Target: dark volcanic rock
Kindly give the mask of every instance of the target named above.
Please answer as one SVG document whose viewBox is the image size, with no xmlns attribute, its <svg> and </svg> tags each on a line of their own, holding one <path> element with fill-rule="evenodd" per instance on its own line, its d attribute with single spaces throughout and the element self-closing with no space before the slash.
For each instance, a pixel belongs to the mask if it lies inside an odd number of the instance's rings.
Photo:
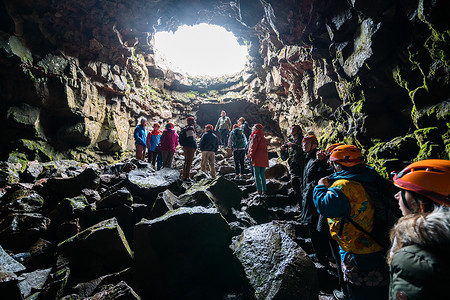
<svg viewBox="0 0 450 300">
<path fill-rule="evenodd" d="M 255 299 L 317 299 L 318 295 L 318 284 L 317 273 L 314 265 L 307 255 L 291 238 L 280 226 L 272 223 L 254 226 L 244 230 L 240 237 L 236 237 L 232 246 L 234 253 L 243 266 L 249 280 L 255 290 Z"/>
<path fill-rule="evenodd" d="M 194 289 L 210 289 L 224 291 L 238 287 L 244 282 L 242 275 L 234 260 L 228 247 L 230 240 L 230 228 L 220 214 L 213 208 L 207 209 L 202 207 L 184 208 L 184 207 L 153 220 L 144 220 L 136 225 L 134 234 L 135 252 L 133 274 L 136 291 L 146 299 L 183 299 Z"/>
<path fill-rule="evenodd" d="M 129 266 L 132 261 L 132 254 L 127 241 L 116 219 L 113 218 L 97 224 L 83 231 L 58 245 L 58 253 L 65 255 L 69 259 L 71 271 L 76 278 L 90 279 L 113 272 L 119 271 Z"/>
<path fill-rule="evenodd" d="M 180 171 L 177 169 L 164 168 L 158 171 L 155 171 L 149 167 L 147 168 L 139 168 L 129 172 L 128 177 L 128 188 L 132 193 L 137 195 L 140 197 L 143 204 L 152 205 L 156 199 L 157 195 L 167 189 L 176 190 L 179 184 Z"/>
</svg>

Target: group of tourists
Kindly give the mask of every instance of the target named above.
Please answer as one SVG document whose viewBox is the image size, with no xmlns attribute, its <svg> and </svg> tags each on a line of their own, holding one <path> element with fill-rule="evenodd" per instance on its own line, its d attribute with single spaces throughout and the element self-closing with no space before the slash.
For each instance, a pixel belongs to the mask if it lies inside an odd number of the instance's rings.
<svg viewBox="0 0 450 300">
<path fill-rule="evenodd" d="M 185 126 L 177 133 L 174 128 L 174 124 L 169 122 L 165 126 L 165 130 L 161 132 L 159 123 L 153 124 L 153 131 L 147 132 L 146 128 L 147 120 L 143 118 L 136 128 L 134 134 L 137 159 L 144 160 L 146 151 L 148 152 L 148 162 L 158 170 L 162 168 L 171 168 L 174 154 L 178 145 L 183 148 L 184 158 L 184 163 L 182 171 L 182 180 L 189 180 L 191 176 L 191 169 L 197 148 L 201 151 L 201 171 L 208 173 L 212 178 L 216 178 L 215 161 L 215 155 L 220 147 L 231 149 L 233 156 L 235 168 L 235 179 L 241 179 L 246 170 L 245 159 L 247 158 L 250 165 L 250 170 L 255 180 L 258 194 L 265 195 L 267 191 L 265 173 L 265 169 L 269 166 L 267 145 L 262 124 L 256 124 L 251 128 L 243 116 L 233 125 L 226 112 L 222 111 L 215 128 L 211 124 L 207 124 L 198 144 L 195 127 L 197 123 L 193 117 L 187 117 Z"/>
<path fill-rule="evenodd" d="M 361 151 L 356 146 L 339 143 L 331 145 L 325 150 L 319 150 L 318 138 L 311 134 L 304 135 L 300 125 L 290 126 L 290 141 L 280 147 L 281 159 L 288 162 L 291 184 L 300 212 L 297 220 L 308 229 L 313 251 L 310 258 L 319 262 L 325 262 L 332 258 L 336 263 L 341 290 L 334 290 L 335 299 L 441 299 L 446 297 L 445 284 L 450 280 L 450 260 L 448 256 L 450 245 L 450 161 L 438 159 L 423 160 L 411 164 L 393 177 L 393 184 L 379 176 L 373 168 L 365 164 Z M 267 145 L 263 125 L 255 124 L 251 129 L 243 117 L 234 126 L 223 110 L 215 128 L 210 124 L 206 125 L 198 146 L 202 154 L 201 170 L 215 178 L 215 154 L 221 145 L 232 150 L 235 167 L 235 179 L 242 178 L 245 168 L 245 158 L 250 162 L 252 175 L 255 181 L 257 193 L 263 197 L 267 192 L 265 170 L 269 166 Z M 171 167 L 174 152 L 178 144 L 182 145 L 185 159 L 182 174 L 183 180 L 190 179 L 190 171 L 197 147 L 195 127 L 196 123 L 194 117 L 189 117 L 178 135 L 172 123 L 167 123 L 163 132 L 159 131 L 160 125 L 155 123 L 150 134 L 145 131 L 146 119 L 135 130 L 136 148 L 136 158 L 143 159 L 147 148 L 149 162 L 158 169 L 162 167 Z M 401 190 L 380 206 L 380 199 L 385 191 L 380 187 L 387 182 L 390 187 L 397 187 Z M 394 220 L 388 227 L 379 218 L 384 214 L 385 219 Z"/>
<path fill-rule="evenodd" d="M 341 143 L 333 144 L 324 151 L 318 150 L 318 141 L 314 135 L 303 136 L 300 126 L 294 124 L 290 129 L 290 141 L 281 147 L 281 159 L 287 159 L 291 175 L 292 188 L 298 197 L 301 213 L 298 220 L 308 228 L 314 254 L 309 257 L 323 263 L 330 255 L 338 265 L 338 274 L 341 291 L 334 290 L 335 299 L 442 299 L 447 297 L 445 285 L 449 280 L 450 216 L 450 161 L 438 159 L 423 160 L 411 164 L 393 177 L 393 184 L 379 176 L 375 170 L 365 164 L 361 151 L 355 146 Z M 390 187 L 401 189 L 393 196 L 382 200 L 383 195 L 387 195 Z M 393 220 L 392 225 L 386 220 Z"/>
</svg>

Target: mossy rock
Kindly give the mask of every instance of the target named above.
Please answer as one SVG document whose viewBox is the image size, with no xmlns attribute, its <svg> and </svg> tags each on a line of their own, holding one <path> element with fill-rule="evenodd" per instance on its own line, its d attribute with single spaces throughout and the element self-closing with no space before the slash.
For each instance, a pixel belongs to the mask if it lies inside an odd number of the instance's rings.
<svg viewBox="0 0 450 300">
<path fill-rule="evenodd" d="M 28 160 L 25 154 L 15 151 L 10 153 L 8 158 L 8 162 L 21 165 L 21 169 L 20 171 L 21 173 L 24 172 L 27 167 L 28 161 Z"/>
<path fill-rule="evenodd" d="M 16 183 L 18 183 L 20 180 L 19 174 L 15 164 L 10 163 L 6 162 L 0 162 L 0 186 L 8 185 Z"/>
<path fill-rule="evenodd" d="M 448 128 L 447 124 L 450 122 L 450 101 L 444 101 L 439 104 L 423 108 L 424 109 L 414 109 L 412 115 L 413 121 L 417 128 L 437 127 L 442 128 Z"/>
</svg>

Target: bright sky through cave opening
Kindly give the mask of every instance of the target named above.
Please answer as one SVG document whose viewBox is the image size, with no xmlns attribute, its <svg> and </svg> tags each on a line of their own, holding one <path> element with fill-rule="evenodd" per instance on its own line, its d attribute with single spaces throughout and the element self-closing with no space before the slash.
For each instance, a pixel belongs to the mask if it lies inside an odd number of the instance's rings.
<svg viewBox="0 0 450 300">
<path fill-rule="evenodd" d="M 188 26 L 184 25 L 178 28 L 177 32 L 157 32 L 154 37 L 155 57 L 157 65 L 165 67 L 175 71 L 193 76 L 207 76 L 218 77 L 226 75 L 232 75 L 242 71 L 247 61 L 248 50 L 246 46 L 239 45 L 235 36 L 224 28 L 216 25 L 211 25 L 202 23 L 194 26 Z"/>
</svg>

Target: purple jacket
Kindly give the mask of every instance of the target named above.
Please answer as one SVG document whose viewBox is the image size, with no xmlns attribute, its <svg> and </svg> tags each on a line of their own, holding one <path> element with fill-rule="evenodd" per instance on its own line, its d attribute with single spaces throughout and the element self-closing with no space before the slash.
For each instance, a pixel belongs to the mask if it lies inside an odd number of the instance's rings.
<svg viewBox="0 0 450 300">
<path fill-rule="evenodd" d="M 175 152 L 176 147 L 178 144 L 178 135 L 174 129 L 170 128 L 171 129 L 165 129 L 162 134 L 160 140 L 159 149 L 162 151 Z"/>
</svg>

